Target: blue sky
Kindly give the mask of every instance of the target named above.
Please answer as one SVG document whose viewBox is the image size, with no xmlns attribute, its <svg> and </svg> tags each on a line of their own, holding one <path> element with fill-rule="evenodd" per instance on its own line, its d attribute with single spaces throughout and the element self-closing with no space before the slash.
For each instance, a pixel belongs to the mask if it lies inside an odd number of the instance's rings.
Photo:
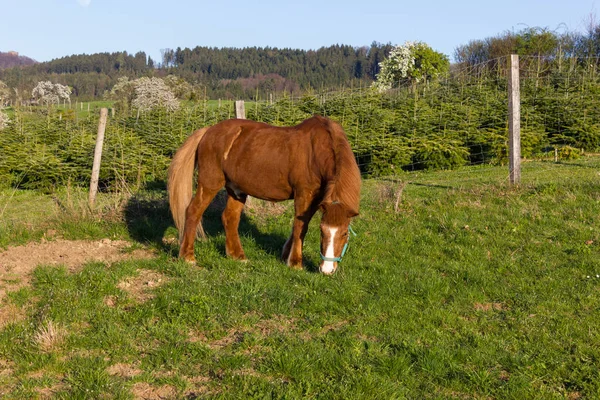
<svg viewBox="0 0 600 400">
<path fill-rule="evenodd" d="M 184 0 L 180 1 L 134 0 L 0 0 L 0 51 L 15 51 L 41 62 L 74 54 L 125 51 L 132 53 L 143 51 L 156 61 L 160 61 L 160 49 L 167 48 L 206 46 L 217 47 L 269 47 L 311 49 L 338 44 L 358 46 L 369 45 L 374 41 L 397 44 L 407 41 L 424 41 L 436 50 L 452 57 L 456 47 L 472 40 L 494 36 L 507 30 L 517 31 L 527 27 L 543 27 L 559 31 L 583 31 L 592 14 L 600 21 L 600 11 L 595 0 L 506 0 L 502 1 L 466 0 L 445 1 L 399 0 L 362 1 L 272 0 L 245 1 L 233 0 Z"/>
</svg>

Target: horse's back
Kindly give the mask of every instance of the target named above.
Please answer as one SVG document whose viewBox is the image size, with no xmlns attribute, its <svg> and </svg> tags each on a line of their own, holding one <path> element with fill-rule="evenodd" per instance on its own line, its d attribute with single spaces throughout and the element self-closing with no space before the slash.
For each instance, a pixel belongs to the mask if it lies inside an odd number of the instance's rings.
<svg viewBox="0 0 600 400">
<path fill-rule="evenodd" d="M 257 197 L 277 201 L 293 198 L 297 190 L 319 191 L 323 182 L 331 178 L 335 168 L 335 158 L 333 154 L 333 122 L 326 118 L 314 116 L 293 127 L 278 127 L 250 120 L 234 119 L 221 122 L 209 128 L 206 132 L 198 148 L 198 165 L 200 173 L 199 177 L 208 185 L 235 185 L 235 190 Z"/>
<path fill-rule="evenodd" d="M 293 197 L 293 188 L 289 181 L 289 170 L 295 161 L 292 152 L 295 133 L 293 129 L 275 127 L 262 123 L 246 120 L 226 120 L 209 128 L 198 148 L 198 157 L 199 179 L 208 185 L 225 185 L 237 192 L 248 194 L 260 198 L 276 201 L 285 200 Z"/>
</svg>

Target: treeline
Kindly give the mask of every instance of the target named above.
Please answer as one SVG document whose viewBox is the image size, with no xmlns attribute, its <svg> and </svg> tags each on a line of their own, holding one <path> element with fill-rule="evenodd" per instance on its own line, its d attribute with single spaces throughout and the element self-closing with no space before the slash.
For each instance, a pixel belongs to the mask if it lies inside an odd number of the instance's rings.
<svg viewBox="0 0 600 400">
<path fill-rule="evenodd" d="M 113 88 L 118 79 L 125 76 L 133 80 L 145 76 L 163 77 L 173 75 L 184 80 L 193 86 L 189 97 L 181 100 L 197 100 L 201 98 L 262 100 L 285 93 L 292 96 L 319 91 L 369 86 L 376 78 L 382 61 L 388 56 L 393 46 L 374 42 L 370 46 L 356 47 L 345 45 L 335 45 L 314 50 L 264 47 L 232 48 L 197 47 L 193 48 L 163 49 L 160 60 L 154 60 L 142 51 L 132 55 L 125 52 L 74 55 L 28 66 L 0 67 L 0 78 L 11 90 L 10 104 L 18 104 L 30 99 L 32 90 L 39 81 L 47 80 L 71 87 L 73 100 L 87 101 L 101 99 Z M 571 69 L 578 65 L 598 64 L 600 57 L 600 26 L 592 20 L 584 32 L 558 32 L 545 28 L 528 28 L 515 32 L 505 32 L 493 37 L 478 39 L 457 47 L 454 53 L 455 62 L 450 71 L 475 76 L 486 70 L 495 73 L 507 66 L 503 62 L 509 54 L 521 54 L 524 63 L 532 64 L 536 74 L 541 75 L 550 70 L 547 66 L 554 62 L 556 72 L 563 69 L 563 60 L 569 60 Z M 15 53 L 0 53 L 0 56 L 10 55 L 14 61 Z"/>
<path fill-rule="evenodd" d="M 460 68 L 468 65 L 487 64 L 491 61 L 499 59 L 511 54 L 554 59 L 576 59 L 583 60 L 595 59 L 596 64 L 600 55 L 600 25 L 591 20 L 584 32 L 571 32 L 559 33 L 546 28 L 534 27 L 515 32 L 507 31 L 495 36 L 482 39 L 473 40 L 466 44 L 457 47 L 454 53 L 454 58 Z"/>
<path fill-rule="evenodd" d="M 306 50 L 249 47 L 240 49 L 234 48 L 224 48 L 198 47 L 163 51 L 163 68 L 176 70 L 179 75 L 185 77 L 207 77 L 220 80 L 233 80 L 261 75 L 275 74 L 294 82 L 302 89 L 347 86 L 354 80 L 373 81 L 379 70 L 379 63 L 386 57 L 392 45 L 383 45 L 375 42 L 369 47 L 354 47 L 346 45 L 336 45 L 315 50 Z"/>
<path fill-rule="evenodd" d="M 223 48 L 197 47 L 193 49 L 164 49 L 160 63 L 156 63 L 142 51 L 133 55 L 124 52 L 69 56 L 27 67 L 0 69 L 0 80 L 18 91 L 25 98 L 38 81 L 48 80 L 70 86 L 75 97 L 81 100 L 97 99 L 113 87 L 119 77 L 126 76 L 133 79 L 143 76 L 159 76 L 173 75 L 183 78 L 191 84 L 201 87 L 208 98 L 247 99 L 265 98 L 271 94 L 285 92 L 297 95 L 306 90 L 367 85 L 375 79 L 380 63 L 391 49 L 391 44 L 374 43 L 369 47 L 355 47 L 344 45 L 336 45 L 313 50 L 266 48 Z"/>
<path fill-rule="evenodd" d="M 16 67 L 5 69 L 0 69 L 0 81 L 5 82 L 9 87 L 16 89 L 12 99 L 14 103 L 29 99 L 33 88 L 40 81 L 48 80 L 71 87 L 74 98 L 87 101 L 102 98 L 105 92 L 110 90 L 120 76 L 138 77 L 150 75 L 156 73 L 154 61 L 143 52 L 139 52 L 133 55 L 126 52 L 116 52 L 114 53 L 100 53 L 89 55 L 74 55 L 25 67 Z"/>
<path fill-rule="evenodd" d="M 74 98 L 87 101 L 101 98 L 123 75 L 133 79 L 145 76 L 163 77 L 171 74 L 182 78 L 195 87 L 193 100 L 197 99 L 197 94 L 214 99 L 267 99 L 272 94 L 286 93 L 296 96 L 312 91 L 368 86 L 376 79 L 382 61 L 388 56 L 393 46 L 374 42 L 370 46 L 356 47 L 345 45 L 335 45 L 314 50 L 263 47 L 233 48 L 219 48 L 200 46 L 193 48 L 162 49 L 161 60 L 154 60 L 142 52 L 131 54 L 120 52 L 70 56 L 34 65 L 0 69 L 0 80 L 16 91 L 13 101 L 26 100 L 37 82 L 45 80 L 71 86 Z M 516 32 L 508 31 L 492 37 L 474 40 L 455 49 L 453 70 L 463 70 L 468 66 L 483 66 L 482 68 L 494 70 L 502 59 L 511 54 L 560 62 L 565 59 L 576 60 L 580 64 L 598 63 L 600 55 L 600 26 L 592 20 L 584 32 L 558 32 L 545 28 L 527 28 Z M 470 73 L 481 73 L 481 68 L 475 68 Z"/>
</svg>

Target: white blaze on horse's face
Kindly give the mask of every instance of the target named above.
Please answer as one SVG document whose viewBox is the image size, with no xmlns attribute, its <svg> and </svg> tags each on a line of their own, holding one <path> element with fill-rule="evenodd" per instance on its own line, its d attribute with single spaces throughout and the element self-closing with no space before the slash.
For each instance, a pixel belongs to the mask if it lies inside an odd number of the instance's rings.
<svg viewBox="0 0 600 400">
<path fill-rule="evenodd" d="M 323 255 L 326 259 L 332 259 L 336 258 L 335 251 L 335 245 L 336 235 L 338 231 L 338 228 L 334 227 L 325 226 L 322 233 L 326 233 L 322 238 L 322 244 L 324 239 L 328 239 L 326 244 L 325 251 Z M 325 274 L 329 275 L 334 273 L 337 268 L 337 262 L 324 260 L 323 261 L 320 266 L 320 271 Z"/>
<path fill-rule="evenodd" d="M 348 234 L 349 226 L 345 224 L 340 226 L 334 226 L 325 224 L 321 224 L 321 257 L 322 261 L 319 268 L 321 272 L 327 275 L 333 274 L 337 269 L 343 255 L 344 250 L 348 243 Z"/>
</svg>

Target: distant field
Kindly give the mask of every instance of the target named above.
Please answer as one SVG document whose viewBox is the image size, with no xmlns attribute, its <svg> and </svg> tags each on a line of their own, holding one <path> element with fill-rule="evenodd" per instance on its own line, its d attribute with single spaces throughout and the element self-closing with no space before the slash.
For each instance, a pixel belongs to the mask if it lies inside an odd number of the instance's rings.
<svg viewBox="0 0 600 400">
<path fill-rule="evenodd" d="M 239 228 L 249 264 L 226 259 L 217 201 L 204 220 L 210 239 L 196 244 L 197 267 L 176 261 L 175 231 L 171 223 L 163 190 L 142 192 L 125 201 L 117 195 L 103 194 L 94 212 L 85 207 L 85 191 L 66 189 L 49 196 L 27 191 L 0 191 L 0 258 L 28 242 L 30 258 L 38 251 L 43 263 L 21 277 L 0 266 L 0 397 L 13 399 L 54 396 L 58 398 L 335 398 L 580 399 L 600 397 L 600 234 L 597 223 L 600 212 L 600 158 L 592 157 L 562 163 L 525 162 L 522 183 L 518 188 L 508 187 L 506 167 L 470 167 L 454 171 L 407 174 L 394 180 L 365 180 L 361 214 L 352 224 L 358 236 L 351 239 L 349 250 L 337 274 L 330 278 L 316 273 L 319 248 L 318 218 L 312 223 L 305 247 L 306 271 L 289 270 L 277 257 L 292 225 L 292 203 L 274 205 L 252 199 Z M 65 261 L 81 250 L 79 239 L 102 244 L 97 248 L 117 247 L 117 240 L 125 240 L 118 261 L 100 260 L 73 266 Z M 52 263 L 43 255 L 45 250 L 65 241 L 75 243 Z M 399 180 L 407 184 L 399 194 Z"/>
</svg>

